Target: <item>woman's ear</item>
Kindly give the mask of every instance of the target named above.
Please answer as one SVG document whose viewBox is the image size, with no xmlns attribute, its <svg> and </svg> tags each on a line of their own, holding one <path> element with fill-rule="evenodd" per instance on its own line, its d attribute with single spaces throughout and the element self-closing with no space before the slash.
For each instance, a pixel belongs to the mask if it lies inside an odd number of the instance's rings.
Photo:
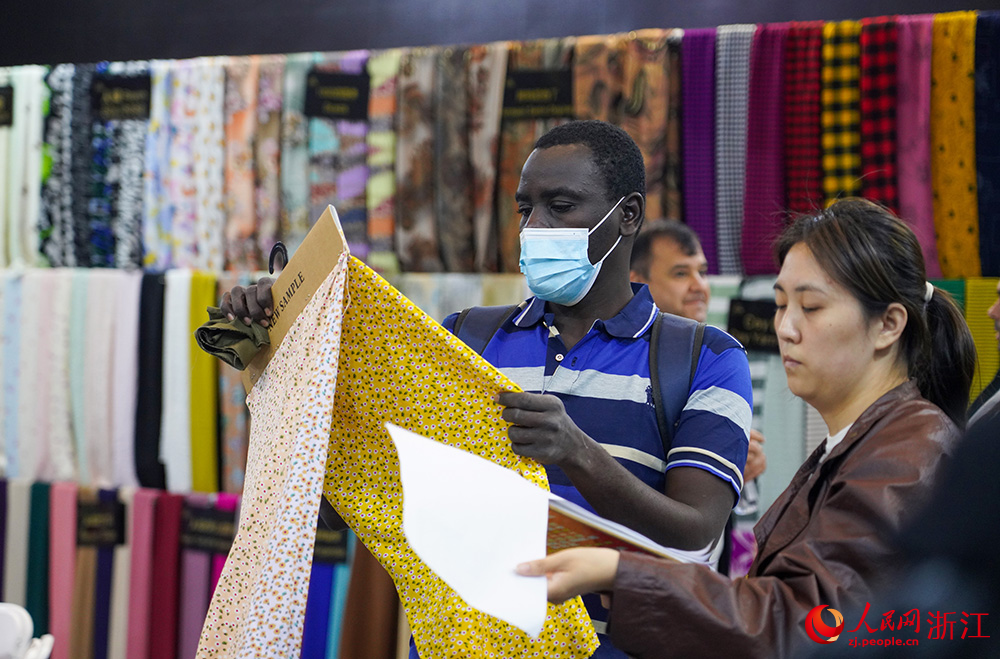
<svg viewBox="0 0 1000 659">
<path fill-rule="evenodd" d="M 895 302 L 888 305 L 879 320 L 880 325 L 878 329 L 878 333 L 875 339 L 875 347 L 878 349 L 883 349 L 891 347 L 894 343 L 898 342 L 908 322 L 908 314 L 906 309 L 902 304 Z"/>
<path fill-rule="evenodd" d="M 624 236 L 629 236 L 638 232 L 644 218 L 645 198 L 639 192 L 633 192 L 622 202 L 623 218 L 620 225 L 620 233 Z"/>
</svg>

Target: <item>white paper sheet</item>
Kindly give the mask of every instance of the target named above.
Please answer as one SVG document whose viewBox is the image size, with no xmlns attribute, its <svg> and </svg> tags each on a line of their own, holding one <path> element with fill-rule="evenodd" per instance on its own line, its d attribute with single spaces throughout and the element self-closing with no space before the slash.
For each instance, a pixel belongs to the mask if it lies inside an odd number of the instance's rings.
<svg viewBox="0 0 1000 659">
<path fill-rule="evenodd" d="M 546 579 L 516 575 L 516 564 L 545 557 L 549 493 L 511 471 L 482 458 L 387 423 L 387 428 L 397 448 L 403 492 L 403 529 L 411 546 L 419 557 L 471 606 L 520 628 L 532 637 L 539 637 L 546 615 Z"/>
</svg>

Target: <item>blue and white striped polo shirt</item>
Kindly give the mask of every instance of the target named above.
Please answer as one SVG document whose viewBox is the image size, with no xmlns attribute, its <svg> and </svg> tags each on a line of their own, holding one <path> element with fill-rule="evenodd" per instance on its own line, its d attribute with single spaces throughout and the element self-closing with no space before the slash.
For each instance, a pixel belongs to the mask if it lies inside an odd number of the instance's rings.
<svg viewBox="0 0 1000 659">
<path fill-rule="evenodd" d="M 736 340 L 721 330 L 706 326 L 703 345 L 688 401 L 682 412 L 669 453 L 665 456 L 656 420 L 649 369 L 649 344 L 652 324 L 658 311 L 645 285 L 633 284 L 634 297 L 617 315 L 607 321 L 597 320 L 584 338 L 567 351 L 543 300 L 529 298 L 521 310 L 508 319 L 483 350 L 483 356 L 527 392 L 554 394 L 561 399 L 570 418 L 638 478 L 662 493 L 666 470 L 682 465 L 704 469 L 730 483 L 737 502 L 742 486 L 742 471 L 746 460 L 752 407 L 750 378 L 745 351 Z M 546 464 L 550 487 L 555 493 L 593 510 L 559 467 Z M 452 331 L 457 313 L 445 319 L 444 326 Z"/>
</svg>

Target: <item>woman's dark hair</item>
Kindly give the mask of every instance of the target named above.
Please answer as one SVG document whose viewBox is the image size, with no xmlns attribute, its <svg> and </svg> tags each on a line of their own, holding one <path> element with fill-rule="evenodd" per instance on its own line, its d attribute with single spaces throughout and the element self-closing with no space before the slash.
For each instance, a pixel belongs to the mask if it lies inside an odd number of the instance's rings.
<svg viewBox="0 0 1000 659">
<path fill-rule="evenodd" d="M 839 200 L 818 214 L 797 218 L 774 243 L 778 260 L 781 264 L 794 245 L 804 243 L 825 272 L 858 299 L 868 319 L 882 314 L 892 302 L 899 303 L 907 310 L 908 320 L 900 340 L 901 355 L 924 397 L 938 406 L 960 427 L 964 428 L 970 388 L 975 368 L 976 352 L 971 333 L 958 307 L 946 292 L 935 287 L 931 299 L 925 303 L 927 283 L 923 256 L 917 238 L 907 225 L 884 207 L 864 199 L 848 198 Z"/>
</svg>

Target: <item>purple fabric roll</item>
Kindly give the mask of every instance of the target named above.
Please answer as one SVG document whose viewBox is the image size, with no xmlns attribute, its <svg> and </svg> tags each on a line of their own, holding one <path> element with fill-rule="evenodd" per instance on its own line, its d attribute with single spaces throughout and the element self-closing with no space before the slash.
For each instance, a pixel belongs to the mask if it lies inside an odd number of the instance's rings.
<svg viewBox="0 0 1000 659">
<path fill-rule="evenodd" d="M 178 659 L 189 659 L 197 654 L 198 644 L 203 624 L 209 608 L 212 554 L 202 550 L 182 546 L 181 556 L 180 611 L 179 616 L 177 654 Z M 186 497 L 185 507 L 209 508 L 212 504 L 208 494 L 193 494 Z"/>
<path fill-rule="evenodd" d="M 683 170 L 684 208 L 684 220 L 698 235 L 707 261 L 710 274 L 719 274 L 716 240 L 715 173 L 715 53 L 716 28 L 686 30 L 681 43 L 682 84 Z"/>
<path fill-rule="evenodd" d="M 95 605 L 93 647 L 93 659 L 108 659 L 108 648 L 111 607 L 114 546 L 100 546 L 97 551 L 97 564 L 95 594 Z M 100 489 L 98 493 L 98 500 L 103 503 L 117 501 L 117 491 L 112 489 Z"/>
</svg>

